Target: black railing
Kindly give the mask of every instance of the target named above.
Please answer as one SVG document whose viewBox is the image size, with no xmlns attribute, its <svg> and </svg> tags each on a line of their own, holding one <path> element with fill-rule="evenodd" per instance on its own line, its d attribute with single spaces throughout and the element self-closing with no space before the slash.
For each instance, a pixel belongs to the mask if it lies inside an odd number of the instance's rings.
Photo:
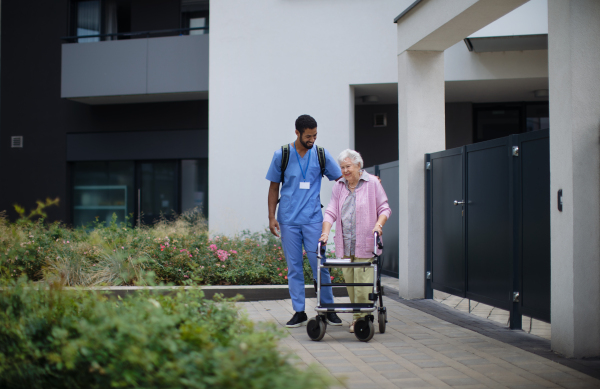
<svg viewBox="0 0 600 389">
<path fill-rule="evenodd" d="M 164 30 L 158 30 L 137 32 L 117 33 L 102 34 L 90 35 L 86 35 L 62 37 L 61 40 L 72 43 L 76 42 L 80 39 L 95 38 L 99 38 L 99 40 L 107 40 L 104 38 L 111 38 L 116 37 L 117 39 L 121 38 L 122 39 L 127 37 L 130 38 L 148 38 L 154 36 L 163 36 L 184 35 L 184 33 L 188 33 L 191 31 L 203 30 L 208 34 L 208 27 L 196 27 L 192 28 L 187 28 Z"/>
</svg>

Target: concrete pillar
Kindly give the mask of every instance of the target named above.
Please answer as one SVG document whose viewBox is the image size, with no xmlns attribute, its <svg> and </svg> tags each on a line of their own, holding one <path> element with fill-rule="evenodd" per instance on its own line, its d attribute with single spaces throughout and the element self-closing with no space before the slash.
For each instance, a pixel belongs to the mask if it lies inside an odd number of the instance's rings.
<svg viewBox="0 0 600 389">
<path fill-rule="evenodd" d="M 552 349 L 568 357 L 587 357 L 600 355 L 600 110 L 600 0 L 549 0 L 549 53 L 551 192 L 551 295 Z M 557 210 L 557 192 L 560 188 L 563 192 L 563 212 Z"/>
<path fill-rule="evenodd" d="M 403 51 L 398 57 L 399 158 L 399 215 L 396 216 L 400 222 L 399 263 L 399 289 L 401 297 L 411 299 L 425 297 L 425 241 L 424 198 L 425 178 L 424 153 L 445 150 L 444 79 L 444 51 Z"/>
</svg>

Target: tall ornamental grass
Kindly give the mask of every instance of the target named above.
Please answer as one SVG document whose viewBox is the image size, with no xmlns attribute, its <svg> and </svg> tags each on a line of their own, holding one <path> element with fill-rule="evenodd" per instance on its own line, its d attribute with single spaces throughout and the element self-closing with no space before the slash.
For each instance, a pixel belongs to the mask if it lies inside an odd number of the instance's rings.
<svg viewBox="0 0 600 389">
<path fill-rule="evenodd" d="M 21 219 L 14 223 L 9 222 L 4 214 L 0 212 L 0 279 L 15 279 L 24 276 L 33 281 L 46 281 L 67 286 L 108 286 L 145 284 L 145 274 L 152 273 L 158 283 L 213 285 L 287 284 L 287 266 L 280 239 L 265 231 L 261 233 L 244 232 L 236 236 L 209 236 L 206 221 L 198 211 L 185 213 L 171 220 L 162 219 L 153 225 L 132 228 L 128 222 L 118 222 L 115 215 L 110 223 L 96 222 L 86 227 L 69 228 L 59 223 L 46 224 L 42 218 L 35 221 Z M 305 255 L 304 268 L 306 284 L 312 284 L 312 272 Z M 338 269 L 331 269 L 335 282 L 341 282 L 343 273 Z"/>
<path fill-rule="evenodd" d="M 141 292 L 122 300 L 111 300 L 96 292 L 76 290 L 62 290 L 57 284 L 31 283 L 22 278 L 3 283 L 0 293 L 0 387 L 18 389 L 174 388 L 273 388 L 298 389 L 327 387 L 327 378 L 312 368 L 300 369 L 277 347 L 281 332 L 272 325 L 264 324 L 260 327 L 238 313 L 232 300 L 213 301 L 204 299 L 200 290 L 191 290 L 170 296 Z"/>
</svg>

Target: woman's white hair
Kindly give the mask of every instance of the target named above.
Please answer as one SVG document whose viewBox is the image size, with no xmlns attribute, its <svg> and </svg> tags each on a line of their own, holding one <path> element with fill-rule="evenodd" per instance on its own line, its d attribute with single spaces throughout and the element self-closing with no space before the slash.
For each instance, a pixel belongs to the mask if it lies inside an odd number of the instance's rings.
<svg viewBox="0 0 600 389">
<path fill-rule="evenodd" d="M 362 170 L 364 164 L 363 160 L 361 156 L 357 151 L 349 149 L 346 149 L 340 153 L 337 159 L 339 164 L 341 165 L 347 157 L 351 161 L 354 165 L 358 165 Z"/>
</svg>

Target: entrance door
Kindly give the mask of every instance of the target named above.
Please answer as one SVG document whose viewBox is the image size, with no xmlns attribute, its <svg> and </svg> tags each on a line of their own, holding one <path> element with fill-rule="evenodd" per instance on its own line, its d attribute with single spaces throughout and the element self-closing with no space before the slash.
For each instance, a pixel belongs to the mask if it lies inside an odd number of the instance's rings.
<svg viewBox="0 0 600 389">
<path fill-rule="evenodd" d="M 510 193 L 511 176 L 509 164 L 511 160 L 510 145 L 512 138 L 506 137 L 466 146 L 466 220 L 467 298 L 504 309 L 510 310 L 512 302 L 513 279 L 512 254 L 512 228 Z"/>
<path fill-rule="evenodd" d="M 430 158 L 431 180 L 430 212 L 431 260 L 431 270 L 430 277 L 433 288 L 453 294 L 464 297 L 465 293 L 464 225 L 464 201 L 465 197 L 463 193 L 463 147 L 431 154 Z"/>
<path fill-rule="evenodd" d="M 179 212 L 179 203 L 178 182 L 179 174 L 177 161 L 151 161 L 151 162 L 138 162 L 138 189 L 137 193 L 138 197 L 138 215 L 141 215 L 141 221 L 145 224 L 151 224 L 162 217 L 171 218 L 173 214 Z"/>
</svg>

